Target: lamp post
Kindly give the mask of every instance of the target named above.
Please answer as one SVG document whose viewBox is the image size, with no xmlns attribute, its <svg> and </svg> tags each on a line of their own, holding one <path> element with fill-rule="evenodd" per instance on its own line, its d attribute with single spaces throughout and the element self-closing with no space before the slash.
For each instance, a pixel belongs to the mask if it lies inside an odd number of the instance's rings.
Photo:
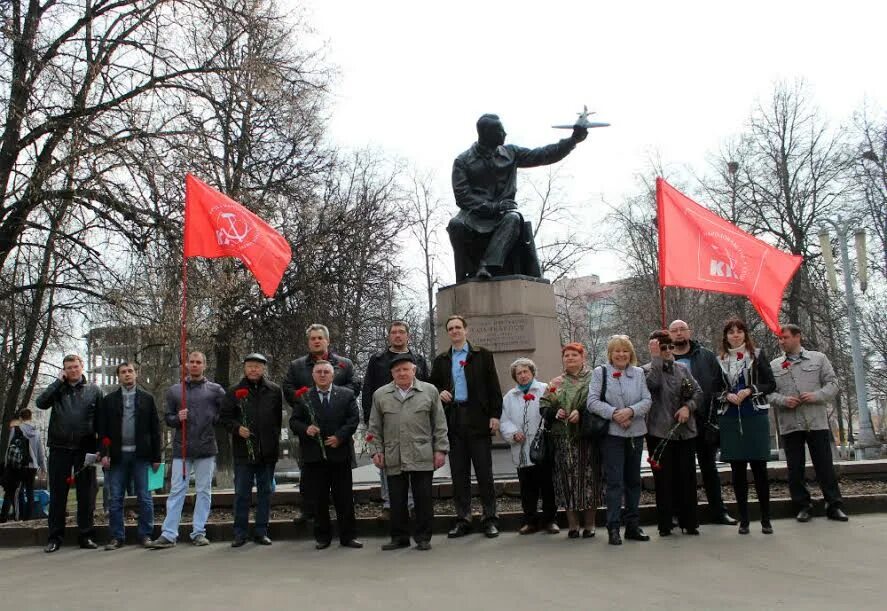
<svg viewBox="0 0 887 611">
<path fill-rule="evenodd" d="M 847 238 L 851 230 L 849 221 L 843 221 L 839 215 L 836 221 L 825 219 L 836 231 L 840 251 L 848 316 L 852 359 L 857 400 L 858 430 L 856 447 L 864 457 L 874 459 L 878 457 L 880 447 L 875 438 L 868 403 L 862 351 L 859 336 L 859 326 L 856 303 L 851 274 L 851 265 L 849 257 Z M 855 238 L 860 279 L 863 292 L 866 286 L 865 241 L 865 234 L 862 230 L 853 231 Z M 820 229 L 819 236 L 826 264 L 829 269 L 829 277 L 833 290 L 837 290 L 828 230 L 824 227 Z"/>
</svg>

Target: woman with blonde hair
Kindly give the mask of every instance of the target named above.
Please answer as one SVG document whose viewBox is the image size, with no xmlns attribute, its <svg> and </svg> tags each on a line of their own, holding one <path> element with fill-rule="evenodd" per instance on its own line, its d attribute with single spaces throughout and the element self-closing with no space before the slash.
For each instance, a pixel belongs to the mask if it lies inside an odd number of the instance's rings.
<svg viewBox="0 0 887 611">
<path fill-rule="evenodd" d="M 579 538 L 580 512 L 584 519 L 583 539 L 593 537 L 595 533 L 595 514 L 601 493 L 601 470 L 598 444 L 581 437 L 581 419 L 590 416 L 586 409 L 589 383 L 592 371 L 585 362 L 586 351 L 582 343 L 572 342 L 562 348 L 563 373 L 551 381 L 540 402 L 540 411 L 548 423 L 554 447 L 553 474 L 555 495 L 558 505 L 565 508 L 569 529 L 568 538 Z"/>
<path fill-rule="evenodd" d="M 594 369 L 588 393 L 588 407 L 591 412 L 610 421 L 608 432 L 601 443 L 601 448 L 606 484 L 607 529 L 610 545 L 622 545 L 620 527 L 624 520 L 626 540 L 649 541 L 649 536 L 639 527 L 639 507 L 641 491 L 641 458 L 647 429 L 645 419 L 651 405 L 651 396 L 643 369 L 637 366 L 637 357 L 631 341 L 624 335 L 613 335 L 607 345 L 607 357 L 608 363 Z"/>
</svg>

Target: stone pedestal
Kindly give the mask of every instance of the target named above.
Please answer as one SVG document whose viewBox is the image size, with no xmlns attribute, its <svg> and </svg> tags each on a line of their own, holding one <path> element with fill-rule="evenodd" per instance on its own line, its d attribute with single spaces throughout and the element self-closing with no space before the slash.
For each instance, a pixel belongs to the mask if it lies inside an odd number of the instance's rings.
<svg viewBox="0 0 887 611">
<path fill-rule="evenodd" d="M 446 319 L 453 314 L 460 314 L 468 321 L 468 342 L 484 347 L 493 353 L 503 393 L 514 386 L 510 373 L 510 365 L 517 357 L 531 358 L 537 364 L 537 379 L 547 381 L 561 372 L 560 337 L 553 286 L 548 281 L 524 276 L 506 276 L 486 281 L 469 281 L 439 289 L 437 296 L 437 353 L 449 349 L 450 345 L 445 326 Z"/>
</svg>

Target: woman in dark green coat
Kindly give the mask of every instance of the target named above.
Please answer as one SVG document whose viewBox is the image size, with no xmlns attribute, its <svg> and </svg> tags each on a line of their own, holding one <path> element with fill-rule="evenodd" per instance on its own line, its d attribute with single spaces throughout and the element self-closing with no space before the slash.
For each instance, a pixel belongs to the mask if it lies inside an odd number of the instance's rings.
<svg viewBox="0 0 887 611">
<path fill-rule="evenodd" d="M 742 319 L 732 318 L 724 324 L 719 360 L 724 381 L 725 390 L 720 397 L 721 407 L 719 418 L 721 453 L 721 459 L 730 463 L 732 472 L 732 483 L 740 516 L 739 534 L 749 534 L 748 490 L 747 471 L 750 464 L 760 506 L 762 530 L 765 534 L 773 534 L 769 510 L 769 484 L 766 463 L 770 456 L 769 407 L 766 402 L 766 396 L 775 390 L 775 383 L 768 359 L 760 349 L 756 348 L 748 333 L 747 327 Z"/>
</svg>

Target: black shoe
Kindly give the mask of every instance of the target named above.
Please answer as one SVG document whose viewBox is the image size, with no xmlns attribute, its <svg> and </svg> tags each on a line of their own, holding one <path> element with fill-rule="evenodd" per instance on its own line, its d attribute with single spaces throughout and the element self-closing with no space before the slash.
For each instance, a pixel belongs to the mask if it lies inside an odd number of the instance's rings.
<svg viewBox="0 0 887 611">
<path fill-rule="evenodd" d="M 613 528 L 608 531 L 609 536 L 608 541 L 609 545 L 622 545 L 622 539 L 618 528 Z"/>
<path fill-rule="evenodd" d="M 810 508 L 808 507 L 802 509 L 798 512 L 796 516 L 796 521 L 804 523 L 809 522 L 811 518 L 810 512 Z"/>
<path fill-rule="evenodd" d="M 659 536 L 661 537 L 665 537 L 673 535 L 671 529 L 659 529 Z"/>
<path fill-rule="evenodd" d="M 320 550 L 322 550 L 330 547 L 331 543 L 330 541 L 316 541 L 315 548 L 315 549 Z"/>
<path fill-rule="evenodd" d="M 384 551 L 390 551 L 410 547 L 410 543 L 409 540 L 393 540 L 388 543 L 382 545 L 381 548 Z"/>
<path fill-rule="evenodd" d="M 470 533 L 472 529 L 468 523 L 463 521 L 458 521 L 454 526 L 448 533 L 448 538 L 457 538 L 462 537 Z"/>
<path fill-rule="evenodd" d="M 422 551 L 427 551 L 431 550 L 431 546 L 430 542 L 426 541 L 419 541 L 416 545 L 416 549 Z"/>
<path fill-rule="evenodd" d="M 347 541 L 339 543 L 341 547 L 356 549 L 361 549 L 364 547 L 363 543 L 356 539 L 352 539 Z"/>
<path fill-rule="evenodd" d="M 232 549 L 233 548 L 238 548 L 244 546 L 248 540 L 244 537 L 235 537 L 231 544 Z"/>
<path fill-rule="evenodd" d="M 583 539 L 592 538 L 596 535 L 594 530 L 587 529 L 583 529 L 582 533 L 582 537 Z"/>
<path fill-rule="evenodd" d="M 699 528 L 692 527 L 694 528 L 690 528 L 682 529 L 682 533 L 689 535 L 691 535 L 698 536 L 700 533 L 698 529 Z"/>
<path fill-rule="evenodd" d="M 96 549 L 99 547 L 91 538 L 87 538 L 80 541 L 79 546 L 82 549 L 89 549 L 91 550 Z"/>
<path fill-rule="evenodd" d="M 572 529 L 568 531 L 568 538 L 573 539 L 577 539 L 581 536 L 578 530 L 572 530 Z"/>
<path fill-rule="evenodd" d="M 731 516 L 725 510 L 715 521 L 715 523 L 721 525 L 735 525 L 738 523 L 736 519 Z"/>
<path fill-rule="evenodd" d="M 773 534 L 773 528 L 770 521 L 768 520 L 762 520 L 761 523 L 762 529 L 762 533 L 765 534 Z"/>
<path fill-rule="evenodd" d="M 839 507 L 837 508 L 831 508 L 827 510 L 827 519 L 837 521 L 843 522 L 847 522 L 849 519 L 848 515 Z"/>
<path fill-rule="evenodd" d="M 111 551 L 119 549 L 123 547 L 123 542 L 115 538 L 110 540 L 105 546 L 104 549 L 106 551 Z"/>
<path fill-rule="evenodd" d="M 484 525 L 484 533 L 485 537 L 490 538 L 495 538 L 499 536 L 499 530 L 494 522 L 490 521 Z"/>
<path fill-rule="evenodd" d="M 748 535 L 750 532 L 749 526 L 748 522 L 741 522 L 738 529 L 738 534 L 743 535 Z"/>
<path fill-rule="evenodd" d="M 624 538 L 627 540 L 632 540 L 637 541 L 646 542 L 650 540 L 650 536 L 645 533 L 639 526 L 634 528 L 626 528 Z"/>
<path fill-rule="evenodd" d="M 259 545 L 268 546 L 272 545 L 272 541 L 266 534 L 261 536 L 257 536 L 254 538 L 254 542 Z"/>
<path fill-rule="evenodd" d="M 52 553 L 60 549 L 61 545 L 58 541 L 49 541 L 45 547 L 44 550 L 45 553 Z"/>
</svg>

